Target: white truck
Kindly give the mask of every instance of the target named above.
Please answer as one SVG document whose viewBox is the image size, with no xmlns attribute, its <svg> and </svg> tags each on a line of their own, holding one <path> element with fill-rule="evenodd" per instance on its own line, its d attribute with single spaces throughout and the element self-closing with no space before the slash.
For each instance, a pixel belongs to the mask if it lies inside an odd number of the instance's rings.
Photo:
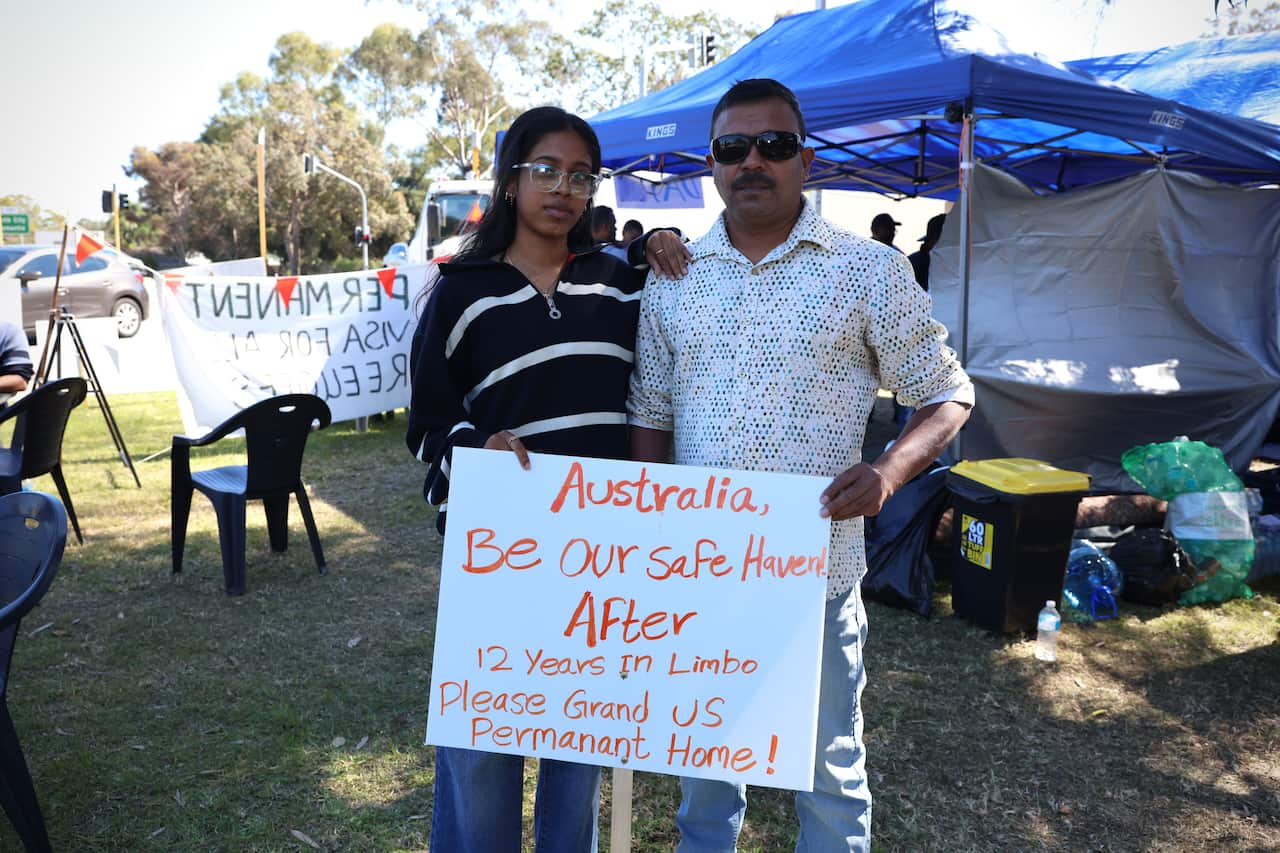
<svg viewBox="0 0 1280 853">
<path fill-rule="evenodd" d="M 407 249 L 407 263 L 416 264 L 451 255 L 457 251 L 462 239 L 488 206 L 493 182 L 485 180 L 436 180 L 428 186 L 418 225 Z"/>
</svg>

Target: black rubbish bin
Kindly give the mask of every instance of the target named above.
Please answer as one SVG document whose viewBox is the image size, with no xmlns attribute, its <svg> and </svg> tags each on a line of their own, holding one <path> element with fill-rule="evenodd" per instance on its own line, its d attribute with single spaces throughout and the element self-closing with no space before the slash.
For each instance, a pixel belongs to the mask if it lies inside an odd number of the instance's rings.
<svg viewBox="0 0 1280 853">
<path fill-rule="evenodd" d="M 1078 502 L 1089 490 L 1089 475 L 1059 469 L 1037 460 L 1010 458 L 959 462 L 947 474 L 947 485 L 954 498 L 952 557 L 952 603 L 956 615 L 999 634 L 1034 631 L 1037 615 L 1046 600 L 1060 601 Z"/>
</svg>

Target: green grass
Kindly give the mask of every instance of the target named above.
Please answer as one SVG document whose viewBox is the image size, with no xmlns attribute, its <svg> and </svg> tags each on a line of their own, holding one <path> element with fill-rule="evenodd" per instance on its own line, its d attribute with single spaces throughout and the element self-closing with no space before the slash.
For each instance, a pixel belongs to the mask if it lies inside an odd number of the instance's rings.
<svg viewBox="0 0 1280 853">
<path fill-rule="evenodd" d="M 72 851 L 219 850 L 309 850 L 294 830 L 326 850 L 423 850 L 428 843 L 433 754 L 422 746 L 441 544 L 420 494 L 423 470 L 403 448 L 403 418 L 359 434 L 343 423 L 312 436 L 304 468 L 330 569 L 318 576 L 294 508 L 290 550 L 281 556 L 269 552 L 262 511 L 250 506 L 246 596 L 224 596 L 214 511 L 198 493 L 194 499 L 183 574 L 170 574 L 168 457 L 136 463 L 144 487 L 138 490 L 114 452 L 98 407 L 92 399 L 74 413 L 64 450 L 67 475 L 87 544 L 69 544 L 57 579 L 43 605 L 27 616 L 16 648 L 8 696 L 56 849 Z M 932 621 L 871 604 L 870 682 L 864 697 L 876 850 L 1263 850 L 1280 848 L 1280 586 L 1272 582 L 1253 600 L 1195 609 L 1126 609 L 1122 619 L 1089 627 L 1065 626 L 1058 665 L 1039 665 L 1028 642 L 996 638 L 951 617 L 944 586 Z M 112 406 L 135 460 L 164 449 L 181 426 L 170 394 L 112 397 Z M 634 850 L 671 850 L 679 788 L 672 777 L 636 774 Z M 789 793 L 753 789 L 741 851 L 782 851 L 794 844 L 795 822 Z M 193 460 L 197 467 L 233 462 L 242 444 L 228 439 Z M 19 847 L 6 822 L 0 829 L 0 851 Z M 532 761 L 525 817 L 531 819 Z M 52 480 L 41 478 L 34 487 L 53 492 Z M 608 838 L 606 791 L 601 838 Z"/>
</svg>

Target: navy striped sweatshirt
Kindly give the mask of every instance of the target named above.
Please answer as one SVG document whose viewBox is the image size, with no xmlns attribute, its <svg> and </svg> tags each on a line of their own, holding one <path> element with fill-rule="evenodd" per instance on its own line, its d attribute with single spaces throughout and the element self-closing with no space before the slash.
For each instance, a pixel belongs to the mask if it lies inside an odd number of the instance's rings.
<svg viewBox="0 0 1280 853">
<path fill-rule="evenodd" d="M 514 266 L 485 258 L 443 264 L 413 339 L 411 353 L 411 400 L 406 441 L 411 452 L 429 466 L 424 485 L 424 498 L 439 509 L 437 528 L 444 531 L 452 447 L 480 447 L 490 435 L 504 429 L 514 432 L 530 451 L 607 458 L 628 458 L 626 403 L 645 271 L 633 269 L 597 249 L 569 257 L 552 299 L 560 318 L 552 318 L 552 306 Z"/>
</svg>

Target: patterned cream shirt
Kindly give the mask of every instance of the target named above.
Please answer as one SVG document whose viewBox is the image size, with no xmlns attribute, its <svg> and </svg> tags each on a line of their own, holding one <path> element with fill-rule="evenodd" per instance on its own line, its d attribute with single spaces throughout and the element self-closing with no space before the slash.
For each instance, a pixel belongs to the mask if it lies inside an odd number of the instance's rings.
<svg viewBox="0 0 1280 853">
<path fill-rule="evenodd" d="M 692 258 L 686 278 L 675 280 L 650 275 L 643 293 L 635 363 L 628 405 L 630 424 L 674 433 L 675 460 L 677 464 L 816 475 L 830 478 L 860 461 L 866 425 L 879 387 L 893 389 L 902 404 L 917 407 L 947 400 L 973 405 L 973 388 L 951 349 L 945 346 L 946 329 L 932 317 L 930 296 L 917 285 L 906 257 L 890 247 L 840 229 L 816 214 L 806 202 L 789 238 L 754 265 L 730 243 L 722 217 L 705 236 L 688 245 Z M 862 518 L 833 522 L 828 563 L 828 598 L 848 592 L 866 570 Z"/>
</svg>

